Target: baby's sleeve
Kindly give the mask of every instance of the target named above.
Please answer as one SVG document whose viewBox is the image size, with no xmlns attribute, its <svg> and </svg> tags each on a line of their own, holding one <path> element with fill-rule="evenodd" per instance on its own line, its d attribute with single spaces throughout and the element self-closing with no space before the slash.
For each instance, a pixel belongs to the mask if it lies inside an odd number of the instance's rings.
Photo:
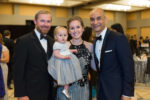
<svg viewBox="0 0 150 100">
<path fill-rule="evenodd" d="M 56 42 L 55 42 L 53 46 L 53 50 L 60 50 L 62 47 L 60 43 Z"/>
</svg>

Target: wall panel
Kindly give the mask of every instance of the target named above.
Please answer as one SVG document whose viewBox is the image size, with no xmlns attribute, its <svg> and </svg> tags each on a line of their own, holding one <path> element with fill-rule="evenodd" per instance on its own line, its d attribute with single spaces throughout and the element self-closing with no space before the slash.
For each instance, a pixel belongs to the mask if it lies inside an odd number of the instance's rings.
<svg viewBox="0 0 150 100">
<path fill-rule="evenodd" d="M 137 16 L 136 12 L 131 12 L 133 13 L 127 13 L 127 19 L 128 21 L 133 20 L 137 20 Z"/>
<path fill-rule="evenodd" d="M 89 18 L 89 14 L 91 10 L 83 9 L 79 9 L 78 12 L 78 16 L 80 16 L 82 18 Z"/>
<path fill-rule="evenodd" d="M 67 8 L 57 8 L 59 7 L 55 8 L 55 15 L 56 17 L 67 18 L 68 14 L 68 12 Z"/>
<path fill-rule="evenodd" d="M 35 5 L 37 6 L 31 5 L 20 5 L 20 15 L 29 16 L 34 16 L 36 13 L 37 12 L 40 10 L 46 10 L 50 11 L 50 7 L 44 6 L 39 6 Z"/>
<path fill-rule="evenodd" d="M 0 14 L 5 15 L 13 15 L 13 5 L 11 4 L 0 4 Z"/>
<path fill-rule="evenodd" d="M 143 36 L 144 40 L 147 35 L 150 39 L 150 27 L 142 27 L 141 30 L 141 36 Z"/>
<path fill-rule="evenodd" d="M 137 35 L 137 29 L 135 28 L 128 28 L 127 31 L 126 31 L 129 36 Z"/>
<path fill-rule="evenodd" d="M 108 19 L 108 20 L 112 20 L 113 22 L 114 18 L 114 12 L 109 11 L 105 11 L 105 14 Z"/>
<path fill-rule="evenodd" d="M 150 19 L 150 10 L 143 10 L 145 11 L 141 11 L 141 19 Z"/>
</svg>

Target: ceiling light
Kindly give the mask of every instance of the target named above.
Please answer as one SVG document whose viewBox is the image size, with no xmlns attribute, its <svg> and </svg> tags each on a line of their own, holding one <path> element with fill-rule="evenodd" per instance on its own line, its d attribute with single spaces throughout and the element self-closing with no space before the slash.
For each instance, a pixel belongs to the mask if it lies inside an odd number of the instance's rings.
<svg viewBox="0 0 150 100">
<path fill-rule="evenodd" d="M 121 11 L 122 10 L 126 11 L 131 9 L 131 6 L 118 5 L 112 4 L 108 4 L 106 7 L 106 9 L 113 10 L 117 10 Z"/>
<path fill-rule="evenodd" d="M 127 3 L 130 5 L 140 6 L 144 6 L 149 7 L 150 5 L 150 1 L 148 0 L 131 0 Z"/>
<path fill-rule="evenodd" d="M 55 4 L 59 5 L 63 3 L 65 1 L 63 0 L 30 0 L 30 3 L 40 3 L 44 4 L 42 3 L 47 4 Z"/>
</svg>

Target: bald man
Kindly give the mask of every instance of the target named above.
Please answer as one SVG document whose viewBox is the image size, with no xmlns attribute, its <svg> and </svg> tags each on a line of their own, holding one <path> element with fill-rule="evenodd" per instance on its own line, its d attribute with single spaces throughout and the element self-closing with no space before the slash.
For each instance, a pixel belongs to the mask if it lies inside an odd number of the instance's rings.
<svg viewBox="0 0 150 100">
<path fill-rule="evenodd" d="M 97 9 L 93 9 L 90 13 L 90 22 L 91 26 L 97 37 L 94 42 L 94 57 L 98 74 L 97 100 L 131 100 L 131 96 L 132 98 L 134 94 L 134 64 L 130 48 L 127 40 L 125 36 L 122 34 L 115 32 L 111 31 L 106 27 L 107 19 L 103 10 L 99 8 L 95 8 Z"/>
</svg>

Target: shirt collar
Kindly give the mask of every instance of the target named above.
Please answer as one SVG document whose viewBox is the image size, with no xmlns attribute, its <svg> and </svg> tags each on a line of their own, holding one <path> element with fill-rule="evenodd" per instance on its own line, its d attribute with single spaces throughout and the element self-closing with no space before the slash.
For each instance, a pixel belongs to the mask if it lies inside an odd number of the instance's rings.
<svg viewBox="0 0 150 100">
<path fill-rule="evenodd" d="M 107 27 L 105 27 L 103 31 L 98 35 L 95 37 L 99 37 L 101 34 L 102 38 L 102 41 L 104 39 L 107 29 Z"/>
<path fill-rule="evenodd" d="M 36 35 L 40 41 L 40 35 L 41 33 L 37 31 L 36 27 L 34 30 Z"/>
<path fill-rule="evenodd" d="M 36 35 L 40 41 L 40 34 L 43 34 L 41 33 L 35 28 L 34 31 L 35 31 Z M 45 34 L 44 36 L 46 36 Z"/>
</svg>

